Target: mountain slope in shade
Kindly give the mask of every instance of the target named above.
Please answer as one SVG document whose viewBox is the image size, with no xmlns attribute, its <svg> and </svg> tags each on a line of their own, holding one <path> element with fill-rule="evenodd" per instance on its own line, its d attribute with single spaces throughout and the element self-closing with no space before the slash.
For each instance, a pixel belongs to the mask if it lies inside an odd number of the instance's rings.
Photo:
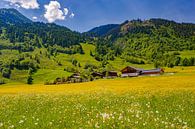
<svg viewBox="0 0 195 129">
<path fill-rule="evenodd" d="M 34 43 L 34 48 L 39 40 L 40 44 L 41 44 L 45 46 L 50 45 L 58 45 L 64 47 L 69 47 L 73 45 L 78 45 L 84 40 L 81 34 L 77 32 L 75 32 L 71 30 L 66 27 L 57 25 L 56 24 L 52 24 L 46 23 L 48 24 L 38 22 L 34 22 L 27 18 L 25 16 L 15 9 L 0 9 L 0 36 L 2 32 L 3 32 L 6 39 L 13 43 L 17 42 L 26 43 Z"/>
<path fill-rule="evenodd" d="M 18 11 L 15 9 L 6 9 L 2 8 L 4 9 L 0 9 L 0 20 L 8 24 L 8 23 L 11 24 L 17 24 L 28 23 L 32 23 L 32 22 L 31 20 L 27 18 Z"/>
<path fill-rule="evenodd" d="M 119 24 L 107 24 L 109 25 L 105 25 L 98 27 L 96 27 L 87 32 L 88 35 L 95 36 L 106 36 L 108 34 L 110 34 L 108 33 L 114 29 L 118 28 L 119 26 Z"/>
</svg>

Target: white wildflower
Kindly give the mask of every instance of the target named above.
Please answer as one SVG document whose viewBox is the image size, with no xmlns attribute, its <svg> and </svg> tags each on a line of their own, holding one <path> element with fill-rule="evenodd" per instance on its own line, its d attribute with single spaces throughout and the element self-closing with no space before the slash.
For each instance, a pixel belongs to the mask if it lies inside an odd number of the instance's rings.
<svg viewBox="0 0 195 129">
<path fill-rule="evenodd" d="M 0 123 L 0 127 L 4 126 L 3 125 L 3 123 Z"/>
<path fill-rule="evenodd" d="M 20 119 L 19 124 L 21 124 L 25 121 L 23 120 L 21 120 Z"/>
</svg>

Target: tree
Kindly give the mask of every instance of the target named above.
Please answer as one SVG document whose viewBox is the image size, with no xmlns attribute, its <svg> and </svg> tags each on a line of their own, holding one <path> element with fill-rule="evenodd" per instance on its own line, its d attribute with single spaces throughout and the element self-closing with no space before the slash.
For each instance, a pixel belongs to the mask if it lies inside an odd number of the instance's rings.
<svg viewBox="0 0 195 129">
<path fill-rule="evenodd" d="M 33 79 L 31 75 L 29 75 L 27 79 L 27 84 L 33 84 Z"/>
<path fill-rule="evenodd" d="M 2 72 L 2 76 L 6 78 L 10 78 L 11 74 L 11 70 L 8 68 L 3 68 Z"/>
<path fill-rule="evenodd" d="M 195 58 L 193 57 L 192 56 L 189 60 L 190 66 L 194 66 L 195 64 Z"/>
<path fill-rule="evenodd" d="M 73 65 L 76 66 L 77 66 L 78 61 L 75 59 L 73 59 L 72 62 Z"/>
<path fill-rule="evenodd" d="M 90 56 L 94 57 L 93 56 L 93 54 L 91 50 L 90 51 Z"/>
<path fill-rule="evenodd" d="M 179 66 L 179 65 L 181 61 L 181 57 L 177 57 L 175 61 L 175 66 Z"/>
<path fill-rule="evenodd" d="M 182 65 L 185 66 L 189 66 L 189 62 L 190 63 L 188 59 L 186 58 L 184 58 L 183 62 L 182 60 Z"/>
</svg>

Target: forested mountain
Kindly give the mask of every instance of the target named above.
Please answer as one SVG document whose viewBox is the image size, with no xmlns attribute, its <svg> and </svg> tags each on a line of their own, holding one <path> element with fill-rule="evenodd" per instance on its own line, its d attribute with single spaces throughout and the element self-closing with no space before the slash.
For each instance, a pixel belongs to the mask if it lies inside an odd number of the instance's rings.
<svg viewBox="0 0 195 129">
<path fill-rule="evenodd" d="M 27 18 L 16 10 L 14 9 L 8 9 L 2 8 L 4 9 L 0 9 L 0 18 L 1 22 L 5 23 L 6 24 L 19 24 L 28 23 L 32 23 L 32 22 L 31 20 Z"/>
<path fill-rule="evenodd" d="M 87 32 L 87 35 L 90 36 L 107 36 L 105 35 L 110 34 L 108 33 L 120 26 L 119 24 L 107 24 L 109 25 L 105 25 L 98 27 L 96 27 Z"/>
<path fill-rule="evenodd" d="M 78 44 L 84 40 L 84 39 L 80 33 L 71 31 L 71 30 L 65 27 L 54 24 L 48 24 L 37 22 L 33 22 L 17 11 L 18 10 L 12 9 L 0 9 L 0 33 L 2 37 L 2 38 L 6 38 L 10 40 L 10 42 L 14 43 L 17 42 L 27 42 L 31 44 L 31 46 L 35 46 L 46 45 L 44 46 L 53 45 L 58 45 L 64 47 L 69 47 L 73 45 L 80 45 Z"/>
<path fill-rule="evenodd" d="M 166 57 L 168 52 L 172 51 L 195 50 L 195 24 L 181 23 L 175 23 L 177 22 L 161 19 L 152 19 L 143 21 L 138 19 L 139 20 L 126 21 L 119 26 L 113 29 L 105 30 L 109 33 L 104 34 L 104 36 L 97 37 L 102 40 L 97 41 L 96 48 L 96 58 L 100 59 L 114 57 L 109 55 L 119 56 L 131 62 L 137 62 L 139 63 L 144 61 L 138 61 L 134 58 L 140 58 L 148 61 L 153 62 L 157 61 L 163 63 L 163 65 L 167 65 L 167 62 L 163 62 Z M 176 56 L 174 59 L 167 59 L 170 60 L 176 60 Z M 176 62 L 171 62 L 174 64 Z"/>
</svg>

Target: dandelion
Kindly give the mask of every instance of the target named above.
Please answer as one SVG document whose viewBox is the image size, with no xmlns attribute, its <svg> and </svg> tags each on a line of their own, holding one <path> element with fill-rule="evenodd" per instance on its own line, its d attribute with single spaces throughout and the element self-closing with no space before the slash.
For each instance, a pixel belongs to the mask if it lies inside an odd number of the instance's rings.
<svg viewBox="0 0 195 129">
<path fill-rule="evenodd" d="M 36 123 L 33 124 L 38 125 L 37 121 Z"/>
</svg>

